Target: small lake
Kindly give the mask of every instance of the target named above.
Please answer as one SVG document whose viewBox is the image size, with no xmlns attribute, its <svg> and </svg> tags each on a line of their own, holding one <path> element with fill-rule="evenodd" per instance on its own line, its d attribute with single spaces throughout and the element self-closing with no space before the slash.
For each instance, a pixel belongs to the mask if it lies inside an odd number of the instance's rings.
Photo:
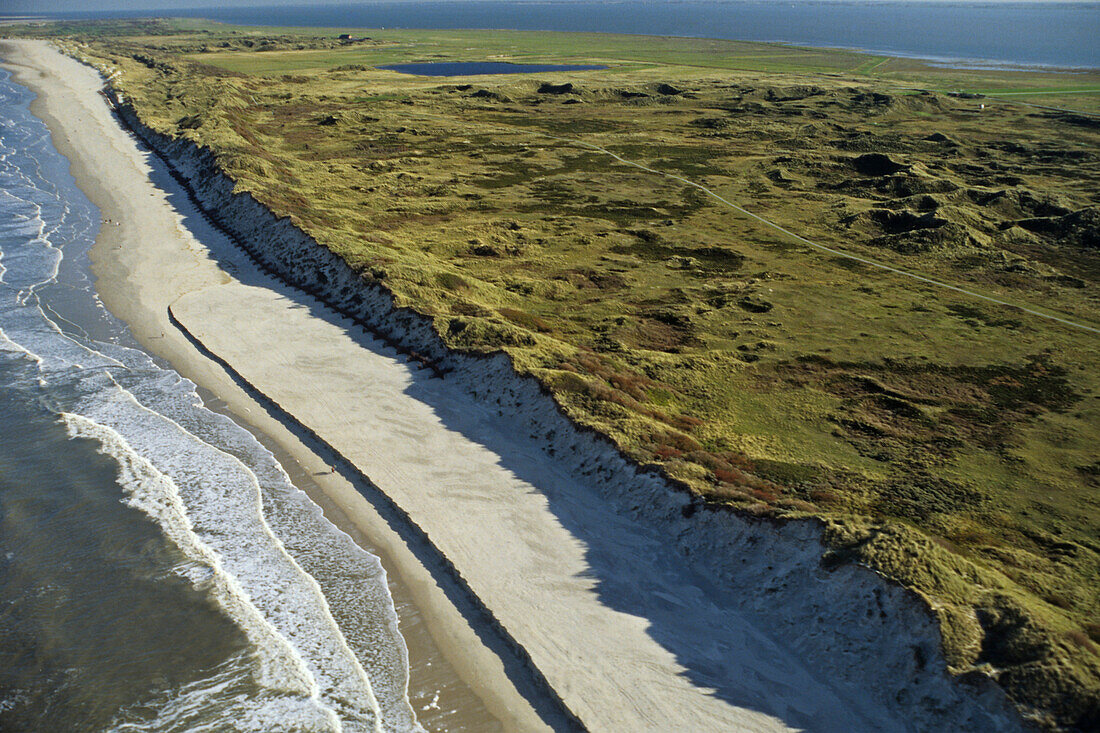
<svg viewBox="0 0 1100 733">
<path fill-rule="evenodd" d="M 542 64 L 528 64 L 504 62 L 425 62 L 383 65 L 375 68 L 395 71 L 401 73 L 428 76 L 458 76 L 504 74 L 534 73 L 543 72 L 596 70 L 607 69 L 602 65 Z"/>
</svg>

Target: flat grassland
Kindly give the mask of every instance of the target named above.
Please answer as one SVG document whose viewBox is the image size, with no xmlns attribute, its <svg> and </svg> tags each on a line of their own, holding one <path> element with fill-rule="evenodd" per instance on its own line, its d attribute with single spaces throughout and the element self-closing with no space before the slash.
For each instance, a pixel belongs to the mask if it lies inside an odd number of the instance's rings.
<svg viewBox="0 0 1100 733">
<path fill-rule="evenodd" d="M 440 334 L 457 349 L 507 351 L 519 370 L 539 377 L 574 420 L 604 432 L 639 463 L 655 465 L 710 502 L 757 515 L 822 518 L 832 547 L 823 565 L 862 561 L 922 594 L 941 619 L 947 656 L 955 671 L 993 674 L 1017 701 L 1040 711 L 1051 724 L 1086 728 L 1100 720 L 1100 455 L 1100 73 L 956 70 L 856 53 L 715 40 L 493 31 L 351 31 L 358 39 L 340 42 L 333 30 L 240 28 L 192 21 L 38 27 L 109 73 L 149 127 L 209 146 L 238 185 L 393 292 L 397 301 L 433 318 Z M 376 70 L 375 64 L 453 60 L 604 63 L 608 70 L 440 79 Z"/>
</svg>

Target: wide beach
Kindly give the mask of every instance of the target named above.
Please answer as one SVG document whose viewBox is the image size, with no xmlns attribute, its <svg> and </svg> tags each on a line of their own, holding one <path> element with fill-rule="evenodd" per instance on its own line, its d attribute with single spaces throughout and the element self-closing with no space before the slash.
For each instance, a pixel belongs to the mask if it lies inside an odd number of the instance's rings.
<svg viewBox="0 0 1100 733">
<path fill-rule="evenodd" d="M 102 298 L 145 345 L 261 434 L 293 475 L 344 531 L 380 552 L 398 583 L 392 583 L 413 668 L 411 698 L 434 685 L 448 692 L 437 707 L 470 711 L 471 720 L 440 720 L 447 729 L 486 729 L 495 719 L 507 729 L 583 727 L 598 730 L 688 730 L 901 729 L 913 723 L 892 686 L 929 685 L 915 694 L 937 701 L 917 727 L 951 719 L 1011 728 L 1012 720 L 970 711 L 936 666 L 913 662 L 907 644 L 933 655 L 925 611 L 896 595 L 887 600 L 890 637 L 869 631 L 875 662 L 836 641 L 829 624 L 799 622 L 826 612 L 870 619 L 872 575 L 851 567 L 826 578 L 817 565 L 820 547 L 809 530 L 774 531 L 763 546 L 749 525 L 720 546 L 698 549 L 740 556 L 739 574 L 718 580 L 688 554 L 696 547 L 682 537 L 699 528 L 673 499 L 656 495 L 607 501 L 613 479 L 581 468 L 599 464 L 603 456 L 557 457 L 523 422 L 424 370 L 314 299 L 266 275 L 206 220 L 161 163 L 139 147 L 98 95 L 98 75 L 41 43 L 22 43 L 4 52 L 40 97 L 34 110 L 50 124 L 56 146 L 73 162 L 73 173 L 107 222 L 96 243 L 95 269 Z M 425 658 L 452 670 L 441 683 L 419 679 Z M 848 586 L 853 607 L 838 613 L 832 600 Z M 647 500 L 671 517 L 649 522 Z M 430 705 L 414 706 L 430 726 Z M 878 663 L 898 665 L 880 676 Z M 784 621 L 761 621 L 781 610 Z"/>
<path fill-rule="evenodd" d="M 129 323 L 136 337 L 148 348 L 224 402 L 229 410 L 270 436 L 321 490 L 313 495 L 348 534 L 377 542 L 376 533 L 386 527 L 349 482 L 331 474 L 331 457 L 310 452 L 279 419 L 248 395 L 221 366 L 202 354 L 170 318 L 168 309 L 195 336 L 230 352 L 227 359 L 256 388 L 295 412 L 310 411 L 306 424 L 350 452 L 362 447 L 371 452 L 381 470 L 389 469 L 395 489 L 424 478 L 413 469 L 420 455 L 469 452 L 455 467 L 458 477 L 435 475 L 436 482 L 457 488 L 494 469 L 499 458 L 436 424 L 430 410 L 398 417 L 402 432 L 378 435 L 379 425 L 355 419 L 374 415 L 383 405 L 367 403 L 361 412 L 347 409 L 347 400 L 388 378 L 396 395 L 423 377 L 336 317 L 314 302 L 303 308 L 304 297 L 261 275 L 251 263 L 201 220 L 160 165 L 121 128 L 98 91 L 102 83 L 97 73 L 42 43 L 18 43 L 24 66 L 17 78 L 40 95 L 35 111 L 50 124 L 56 146 L 72 161 L 74 177 L 101 211 L 105 223 L 93 254 L 99 291 L 108 308 Z M 487 586 L 527 557 L 527 578 L 543 575 L 545 601 L 532 609 L 520 588 L 499 591 L 516 599 L 515 618 L 525 618 L 547 647 L 544 652 L 574 691 L 573 706 L 584 696 L 586 721 L 601 717 L 607 731 L 635 715 L 633 728 L 661 727 L 685 697 L 696 698 L 695 710 L 682 712 L 704 726 L 735 722 L 757 730 L 784 730 L 780 720 L 712 698 L 679 676 L 680 666 L 645 635 L 644 624 L 603 607 L 594 593 L 579 593 L 580 607 L 559 593 L 559 581 L 592 587 L 584 577 L 583 548 L 547 514 L 539 517 L 537 508 L 527 527 L 516 527 L 512 550 L 489 553 L 497 562 L 480 568 L 465 566 L 463 572 L 484 575 Z M 448 605 L 428 574 L 409 558 L 397 570 L 414 573 L 419 605 L 437 612 L 425 625 L 441 624 L 454 662 L 478 685 L 490 709 L 512 729 L 537 729 L 543 725 L 511 683 L 498 658 L 480 645 L 475 634 Z M 483 537 L 470 531 L 465 509 L 457 506 L 446 516 L 436 517 L 441 531 L 452 530 L 457 543 L 466 537 L 472 552 L 485 545 Z M 571 604 L 577 621 L 567 625 L 588 643 L 565 644 L 545 636 Z M 537 547 L 552 556 L 564 541 L 573 572 L 546 563 Z M 647 684 L 629 678 L 629 660 L 639 648 L 657 659 L 634 669 Z M 415 438 L 426 429 L 458 444 L 423 444 Z M 579 660 L 586 647 L 604 647 L 602 659 Z M 610 634 L 619 622 L 633 626 L 634 634 Z M 664 704 L 653 698 L 664 679 L 668 687 Z M 811 705 L 828 710 L 833 704 L 821 696 Z M 838 726 L 847 713 L 837 708 L 830 714 Z M 392 461 L 392 451 L 404 450 L 403 461 Z M 563 721 L 550 710 L 551 724 L 560 727 Z M 487 506 L 485 515 L 499 515 L 499 507 Z M 509 470 L 499 480 L 509 489 Z M 529 535 L 543 533 L 532 548 Z M 387 476 L 370 475 L 383 486 Z M 785 656 L 774 647 L 767 656 Z M 361 441 L 365 430 L 373 439 Z"/>
<path fill-rule="evenodd" d="M 250 263 L 199 217 L 177 189 L 169 192 L 157 186 L 175 184 L 161 164 L 123 130 L 98 92 L 103 82 L 97 73 L 44 43 L 7 41 L 2 48 L 4 62 L 20 82 L 39 95 L 31 109 L 49 125 L 55 146 L 69 159 L 78 184 L 99 209 L 104 222 L 92 254 L 98 290 L 105 304 L 128 324 L 136 339 L 206 391 L 208 406 L 225 411 L 253 431 L 274 452 L 297 485 L 308 493 L 334 524 L 384 560 L 412 664 L 410 698 L 421 697 L 431 708 L 416 712 L 431 731 L 434 716 L 441 727 L 464 729 L 537 729 L 545 727 L 508 680 L 494 654 L 483 647 L 476 632 L 387 521 L 359 493 L 356 485 L 341 473 L 332 473 L 333 456 L 308 445 L 283 416 L 269 412 L 214 362 L 200 353 L 168 320 L 167 305 L 184 293 L 229 281 L 229 277 L 207 247 L 211 240 L 220 242 L 219 256 L 238 257 L 229 267 L 251 268 Z M 224 315 L 231 323 L 241 311 L 233 308 Z"/>
</svg>

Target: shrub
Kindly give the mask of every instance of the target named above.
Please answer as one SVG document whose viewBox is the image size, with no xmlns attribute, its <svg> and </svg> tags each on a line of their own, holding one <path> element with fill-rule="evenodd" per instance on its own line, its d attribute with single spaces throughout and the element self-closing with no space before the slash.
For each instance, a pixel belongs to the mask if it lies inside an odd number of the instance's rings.
<svg viewBox="0 0 1100 733">
<path fill-rule="evenodd" d="M 1097 651 L 1088 634 L 1078 629 L 1075 629 L 1065 632 L 1065 638 L 1075 646 L 1079 647 L 1095 654 Z"/>
<path fill-rule="evenodd" d="M 688 431 L 692 429 L 703 425 L 704 421 L 688 415 L 681 414 L 672 418 L 672 424 L 681 430 Z"/>
<path fill-rule="evenodd" d="M 771 504 L 776 502 L 778 498 L 775 494 L 770 491 L 760 488 L 753 488 L 750 492 L 752 496 L 766 503 Z"/>
<path fill-rule="evenodd" d="M 510 321 L 527 329 L 545 333 L 552 331 L 552 325 L 547 321 L 539 316 L 512 308 L 502 308 L 498 310 L 501 315 Z"/>
<path fill-rule="evenodd" d="M 842 503 L 841 497 L 834 491 L 827 489 L 816 489 L 810 491 L 809 495 L 811 500 L 816 504 L 823 505 L 834 505 Z"/>
<path fill-rule="evenodd" d="M 671 446 L 665 445 L 661 445 L 654 449 L 653 452 L 656 457 L 662 460 L 667 460 L 673 458 L 678 458 L 684 455 L 683 452 Z"/>
<path fill-rule="evenodd" d="M 454 273 L 442 273 L 436 276 L 437 281 L 441 286 L 450 290 L 461 290 L 469 287 L 467 281 L 459 275 Z"/>
<path fill-rule="evenodd" d="M 736 468 L 731 467 L 727 469 L 723 468 L 714 469 L 714 474 L 719 481 L 730 484 L 739 485 L 746 485 L 748 482 L 748 477 L 743 472 Z"/>
</svg>

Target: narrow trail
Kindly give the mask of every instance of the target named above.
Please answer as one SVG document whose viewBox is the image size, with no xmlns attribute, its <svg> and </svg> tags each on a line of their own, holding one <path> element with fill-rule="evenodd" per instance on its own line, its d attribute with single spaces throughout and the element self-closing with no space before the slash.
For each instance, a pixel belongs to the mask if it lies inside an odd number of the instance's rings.
<svg viewBox="0 0 1100 733">
<path fill-rule="evenodd" d="M 1029 91 L 1006 92 L 986 92 L 985 95 L 989 97 L 1016 96 L 1056 95 L 1065 96 L 1069 96 L 1075 94 L 1100 93 L 1100 89 L 1079 89 L 1077 90 L 1055 90 L 1028 92 Z"/>
<path fill-rule="evenodd" d="M 892 266 L 888 264 L 823 245 L 808 239 L 766 218 L 745 209 L 704 186 L 681 176 L 652 168 L 643 164 L 628 160 L 605 148 L 590 143 L 539 133 L 533 133 L 549 138 L 601 152 L 624 164 L 655 174 L 680 181 L 703 192 L 732 209 L 786 235 L 796 241 L 819 250 L 925 283 L 1007 307 L 1013 308 L 1036 316 L 1089 332 L 1100 334 L 1100 329 L 1059 316 L 1042 312 L 1026 306 L 1000 299 Z"/>
<path fill-rule="evenodd" d="M 985 95 L 991 99 L 995 99 L 1003 103 L 1060 112 L 1089 117 L 1100 117 L 1100 113 L 1055 106 L 1045 105 L 1013 99 L 1008 99 L 1002 98 L 1006 95 L 996 94 L 998 95 Z"/>
<path fill-rule="evenodd" d="M 676 180 L 699 190 L 731 209 L 783 234 L 797 242 L 822 251 L 920 282 L 1013 309 L 1090 333 L 1100 334 L 1100 328 L 1078 322 L 1063 316 L 1044 312 L 1029 306 L 1001 299 L 893 266 L 883 262 L 830 247 L 806 238 L 725 198 L 709 188 L 682 176 L 657 169 L 625 158 L 603 147 L 591 143 L 532 130 L 521 130 L 505 125 L 495 125 L 499 129 L 513 133 L 518 132 L 553 140 L 603 153 L 623 164 L 657 175 Z M 410 118 L 430 119 L 444 121 L 440 116 L 420 114 L 404 115 Z"/>
</svg>

